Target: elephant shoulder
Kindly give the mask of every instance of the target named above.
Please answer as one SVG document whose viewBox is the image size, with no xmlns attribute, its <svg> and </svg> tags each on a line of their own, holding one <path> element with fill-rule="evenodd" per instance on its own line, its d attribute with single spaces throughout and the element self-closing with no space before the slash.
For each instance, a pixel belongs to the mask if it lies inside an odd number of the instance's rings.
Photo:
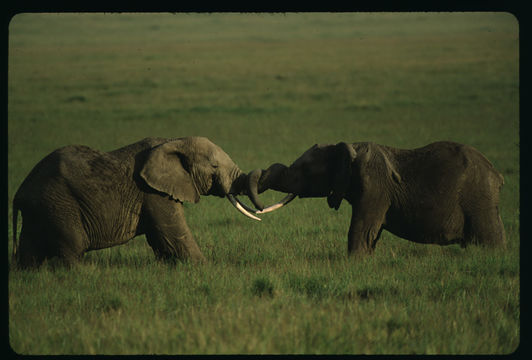
<svg viewBox="0 0 532 360">
<path fill-rule="evenodd" d="M 118 158 L 122 158 L 133 157 L 140 152 L 144 150 L 150 149 L 170 140 L 166 138 L 152 137 L 146 137 L 146 138 L 131 144 L 122 147 L 109 152 L 112 155 Z"/>
<path fill-rule="evenodd" d="M 356 157 L 360 160 L 364 161 L 368 161 L 370 158 L 371 153 L 372 155 L 372 149 L 375 144 L 372 142 L 357 142 L 359 143 L 355 143 L 351 144 L 352 147 L 356 154 Z"/>
<path fill-rule="evenodd" d="M 358 143 L 353 143 L 351 144 L 354 149 L 357 153 L 367 151 L 368 148 L 374 144 L 373 142 L 356 142 Z"/>
<path fill-rule="evenodd" d="M 354 143 L 352 146 L 356 153 L 355 169 L 357 167 L 362 180 L 368 182 L 376 181 L 377 182 L 384 182 L 388 180 L 398 184 L 402 183 L 402 178 L 400 174 L 400 167 L 396 158 L 396 149 L 382 145 L 377 144 L 373 142 Z"/>
<path fill-rule="evenodd" d="M 352 143 L 353 148 L 356 153 L 356 157 L 360 159 L 363 162 L 368 163 L 368 162 L 375 165 L 383 163 L 395 162 L 393 150 L 395 149 L 382 145 L 371 142 Z"/>
<path fill-rule="evenodd" d="M 143 150 L 155 147 L 170 140 L 170 139 L 166 138 L 154 137 L 147 137 L 134 143 L 126 145 L 127 146 L 122 147 L 110 152 L 111 154 L 115 153 L 132 152 L 136 153 Z"/>
</svg>

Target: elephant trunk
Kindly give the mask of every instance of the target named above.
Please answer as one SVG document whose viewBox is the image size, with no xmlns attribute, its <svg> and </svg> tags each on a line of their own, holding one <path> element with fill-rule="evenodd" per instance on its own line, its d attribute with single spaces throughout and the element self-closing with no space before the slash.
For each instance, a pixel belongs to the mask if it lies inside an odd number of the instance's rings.
<svg viewBox="0 0 532 360">
<path fill-rule="evenodd" d="M 288 177 L 287 177 L 289 168 L 283 164 L 277 163 L 273 163 L 268 169 L 264 170 L 257 169 L 252 171 L 249 175 L 248 174 L 250 183 L 249 189 L 254 190 L 259 194 L 269 189 L 288 193 L 293 191 L 293 190 L 288 182 Z"/>
<path fill-rule="evenodd" d="M 255 220 L 261 221 L 261 219 L 252 214 L 258 212 L 254 209 L 253 209 L 242 202 L 235 195 L 245 194 L 249 196 L 249 192 L 248 187 L 249 179 L 248 181 L 249 176 L 244 173 L 239 169 L 236 166 L 233 170 L 234 174 L 234 179 L 230 187 L 229 191 L 226 192 L 226 197 L 235 208 L 240 212 L 246 216 Z"/>
<path fill-rule="evenodd" d="M 295 194 L 290 194 L 278 203 L 267 208 L 265 208 L 261 201 L 257 198 L 259 194 L 269 189 L 289 193 L 293 192 L 286 183 L 286 173 L 288 169 L 285 165 L 279 163 L 275 163 L 266 170 L 262 170 L 258 169 L 254 170 L 248 174 L 248 196 L 256 208 L 260 210 L 258 213 L 266 213 L 278 209 L 295 198 Z"/>
<path fill-rule="evenodd" d="M 261 169 L 255 169 L 248 174 L 248 196 L 256 208 L 260 210 L 264 210 L 264 206 L 258 197 L 259 189 L 258 190 L 260 178 L 263 172 Z"/>
<path fill-rule="evenodd" d="M 290 194 L 283 198 L 280 202 L 266 208 L 264 206 L 257 195 L 269 189 L 285 192 L 291 192 L 286 183 L 286 172 L 288 168 L 282 164 L 277 163 L 272 165 L 266 170 L 256 169 L 247 174 L 242 173 L 239 169 L 235 168 L 232 185 L 226 195 L 228 199 L 234 207 L 246 216 L 256 220 L 262 220 L 253 214 L 266 213 L 277 209 L 294 199 L 296 195 Z M 253 209 L 240 201 L 235 195 L 246 194 L 252 202 L 257 210 Z"/>
</svg>

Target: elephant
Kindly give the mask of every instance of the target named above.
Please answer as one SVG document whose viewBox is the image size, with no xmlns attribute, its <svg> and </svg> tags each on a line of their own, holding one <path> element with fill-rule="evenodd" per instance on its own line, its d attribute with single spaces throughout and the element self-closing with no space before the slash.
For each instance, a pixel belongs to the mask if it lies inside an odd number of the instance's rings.
<svg viewBox="0 0 532 360">
<path fill-rule="evenodd" d="M 144 234 L 157 259 L 174 259 L 205 263 L 205 258 L 194 239 L 184 217 L 183 202 L 197 203 L 202 195 L 213 195 L 227 198 L 241 213 L 257 220 L 261 220 L 251 213 L 251 209 L 234 196 L 248 193 L 248 178 L 222 149 L 205 137 L 163 138 L 149 137 L 129 145 L 107 153 L 81 145 L 70 145 L 55 150 L 38 163 L 21 184 L 13 199 L 13 262 L 22 268 L 39 266 L 45 259 L 57 257 L 68 265 L 77 263 L 85 252 L 124 244 L 137 235 Z M 18 245 L 17 240 L 17 218 L 19 210 L 22 215 L 22 227 Z"/>
<path fill-rule="evenodd" d="M 352 213 L 348 236 L 348 255 L 372 254 L 383 229 L 403 238 L 417 243 L 447 245 L 458 244 L 465 248 L 469 244 L 482 244 L 494 247 L 504 247 L 506 242 L 504 228 L 499 212 L 499 193 L 504 181 L 503 177 L 483 154 L 471 146 L 448 141 L 440 141 L 415 149 L 399 149 L 370 142 L 326 144 L 312 146 L 288 167 L 279 163 L 274 163 L 265 170 L 257 169 L 250 172 L 248 179 L 250 192 L 249 197 L 261 214 L 277 209 L 298 197 L 326 197 L 329 207 L 338 210 L 344 198 L 352 205 Z M 289 194 L 280 202 L 265 209 L 257 196 L 268 188 Z"/>
</svg>

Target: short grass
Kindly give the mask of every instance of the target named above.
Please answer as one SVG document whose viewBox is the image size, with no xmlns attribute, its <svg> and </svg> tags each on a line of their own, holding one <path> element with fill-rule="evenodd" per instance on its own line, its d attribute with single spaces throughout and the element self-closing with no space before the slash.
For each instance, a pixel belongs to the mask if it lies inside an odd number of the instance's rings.
<svg viewBox="0 0 532 360">
<path fill-rule="evenodd" d="M 123 246 L 88 253 L 81 264 L 70 270 L 48 264 L 35 271 L 9 271 L 9 342 L 15 352 L 25 354 L 197 354 L 205 353 L 406 354 L 414 353 L 447 354 L 511 353 L 520 345 L 519 230 L 519 139 L 518 22 L 506 13 L 474 13 L 346 14 L 19 14 L 9 24 L 8 133 L 8 218 L 14 193 L 31 168 L 50 151 L 67 144 L 79 143 L 109 151 L 148 136 L 204 135 L 222 147 L 245 172 L 277 161 L 288 164 L 314 143 L 369 141 L 411 149 L 442 138 L 470 144 L 481 150 L 506 177 L 500 206 L 508 240 L 507 250 L 416 245 L 384 232 L 373 256 L 357 260 L 346 258 L 346 240 L 351 210 L 345 202 L 338 212 L 329 209 L 323 199 L 297 200 L 277 212 L 262 216 L 263 222 L 253 222 L 236 213 L 226 201 L 205 196 L 199 204 L 186 206 L 187 222 L 209 262 L 204 266 L 158 263 L 142 236 Z M 272 192 L 261 195 L 265 202 L 275 201 L 281 194 Z M 12 228 L 10 224 L 7 236 L 10 257 Z"/>
</svg>

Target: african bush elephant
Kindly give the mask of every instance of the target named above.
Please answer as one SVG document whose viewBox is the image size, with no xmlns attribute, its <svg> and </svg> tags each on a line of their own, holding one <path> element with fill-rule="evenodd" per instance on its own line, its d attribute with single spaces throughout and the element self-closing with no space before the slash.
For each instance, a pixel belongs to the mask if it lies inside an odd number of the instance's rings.
<svg viewBox="0 0 532 360">
<path fill-rule="evenodd" d="M 457 243 L 464 247 L 468 244 L 505 245 L 505 234 L 498 207 L 500 189 L 503 183 L 503 177 L 482 154 L 471 146 L 450 142 L 437 142 L 412 150 L 398 149 L 369 142 L 349 144 L 341 142 L 335 145 L 314 145 L 288 167 L 278 163 L 272 165 L 266 170 L 257 169 L 250 173 L 250 198 L 258 209 L 264 208 L 257 195 L 269 188 L 290 194 L 283 201 L 266 209 L 262 213 L 270 211 L 280 207 L 295 197 L 326 197 L 330 208 L 338 209 L 344 198 L 352 205 L 352 216 L 348 236 L 348 254 L 372 253 L 383 228 L 398 236 L 415 242 L 445 245 Z"/>
<path fill-rule="evenodd" d="M 234 195 L 249 193 L 247 177 L 221 148 L 202 136 L 172 139 L 158 138 L 147 138 L 111 152 L 103 152 L 79 145 L 67 146 L 54 151 L 37 164 L 20 186 L 13 200 L 13 258 L 20 267 L 36 266 L 42 263 L 44 259 L 57 256 L 69 265 L 78 261 L 85 252 L 123 244 L 137 235 L 144 233 L 157 258 L 173 258 L 200 261 L 205 260 L 186 223 L 182 203 L 187 202 L 197 203 L 202 195 L 226 196 L 242 213 L 256 219 Z M 20 209 L 23 219 L 19 246 L 17 246 L 17 214 Z"/>
</svg>

